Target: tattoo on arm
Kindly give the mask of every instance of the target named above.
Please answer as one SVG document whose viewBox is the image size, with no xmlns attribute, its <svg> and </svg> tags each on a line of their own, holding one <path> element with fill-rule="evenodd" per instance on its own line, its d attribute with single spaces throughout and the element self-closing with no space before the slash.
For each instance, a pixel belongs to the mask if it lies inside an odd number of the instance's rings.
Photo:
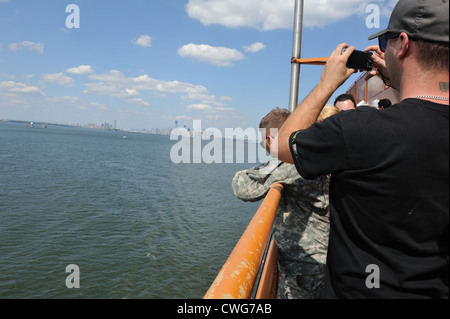
<svg viewBox="0 0 450 319">
<path fill-rule="evenodd" d="M 443 92 L 449 92 L 449 82 L 441 82 L 439 83 L 440 91 Z"/>
</svg>

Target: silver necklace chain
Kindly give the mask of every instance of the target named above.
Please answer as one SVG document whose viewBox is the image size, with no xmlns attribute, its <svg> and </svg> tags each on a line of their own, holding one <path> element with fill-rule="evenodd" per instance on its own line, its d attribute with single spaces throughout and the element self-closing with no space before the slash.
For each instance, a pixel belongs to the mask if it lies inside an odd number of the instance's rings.
<svg viewBox="0 0 450 319">
<path fill-rule="evenodd" d="M 429 99 L 440 100 L 449 101 L 449 98 L 445 97 L 431 96 L 427 95 L 424 95 L 420 96 L 415 96 L 410 98 L 423 99 Z"/>
</svg>

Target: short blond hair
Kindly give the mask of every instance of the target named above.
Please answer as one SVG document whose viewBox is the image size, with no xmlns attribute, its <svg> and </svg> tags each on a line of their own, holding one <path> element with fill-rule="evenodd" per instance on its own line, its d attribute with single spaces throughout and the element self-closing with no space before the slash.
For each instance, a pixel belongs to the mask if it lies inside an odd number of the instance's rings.
<svg viewBox="0 0 450 319">
<path fill-rule="evenodd" d="M 280 129 L 291 114 L 290 110 L 277 108 L 273 110 L 262 119 L 259 126 L 260 129 L 264 129 L 268 130 L 273 129 Z"/>
<path fill-rule="evenodd" d="M 332 105 L 327 104 L 323 109 L 318 118 L 317 122 L 319 122 L 319 123 L 332 116 L 340 112 L 340 110 L 336 107 Z"/>
</svg>

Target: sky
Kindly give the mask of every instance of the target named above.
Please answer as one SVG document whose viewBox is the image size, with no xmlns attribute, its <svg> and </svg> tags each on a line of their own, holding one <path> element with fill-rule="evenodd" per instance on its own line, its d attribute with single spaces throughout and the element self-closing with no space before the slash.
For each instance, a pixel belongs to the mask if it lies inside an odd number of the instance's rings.
<svg viewBox="0 0 450 319">
<path fill-rule="evenodd" d="M 257 128 L 262 117 L 276 107 L 288 108 L 291 68 L 295 0 L 27 0 L 0 0 L 0 119 L 18 120 L 64 124 L 117 123 L 117 128 L 129 130 L 175 127 L 175 120 L 182 126 L 192 127 L 193 120 L 202 120 L 202 128 Z M 327 57 L 341 43 L 345 42 L 361 50 L 377 41 L 367 41 L 369 36 L 387 27 L 390 14 L 397 0 L 305 0 L 302 45 L 302 58 Z M 323 66 L 301 66 L 299 101 L 305 98 L 318 82 Z M 359 75 L 353 75 L 335 94 L 330 101 L 348 89 Z M 379 10 L 379 16 L 369 9 L 375 5 Z"/>
</svg>

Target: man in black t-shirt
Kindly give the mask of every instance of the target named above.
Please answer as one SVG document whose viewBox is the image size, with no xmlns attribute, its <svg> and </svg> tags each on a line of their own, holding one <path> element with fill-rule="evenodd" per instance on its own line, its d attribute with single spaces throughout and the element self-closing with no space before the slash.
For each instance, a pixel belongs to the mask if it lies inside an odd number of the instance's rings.
<svg viewBox="0 0 450 319">
<path fill-rule="evenodd" d="M 449 112 L 448 106 L 449 68 L 448 62 L 449 46 L 449 31 L 448 0 L 400 0 L 393 12 L 388 28 L 370 37 L 379 39 L 379 46 L 372 46 L 366 49 L 375 52 L 373 59 L 377 70 L 372 72 L 385 78 L 393 88 L 400 91 L 401 102 L 381 113 L 373 108 L 361 107 L 354 111 L 343 112 L 319 124 L 314 123 L 323 107 L 335 92 L 356 70 L 346 68 L 346 63 L 355 48 L 342 44 L 332 53 L 318 85 L 295 111 L 281 129 L 271 148 L 278 149 L 279 160 L 295 164 L 302 177 L 311 178 L 331 174 L 330 197 L 331 221 L 326 282 L 327 298 L 448 298 L 449 294 Z"/>
</svg>

